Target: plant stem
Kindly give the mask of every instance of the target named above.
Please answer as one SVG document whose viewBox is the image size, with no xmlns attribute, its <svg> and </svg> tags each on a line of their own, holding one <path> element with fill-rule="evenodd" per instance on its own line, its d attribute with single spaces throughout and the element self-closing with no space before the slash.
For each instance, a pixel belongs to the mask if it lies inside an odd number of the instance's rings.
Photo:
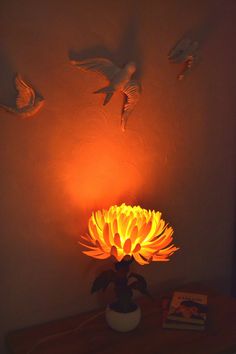
<svg viewBox="0 0 236 354">
<path fill-rule="evenodd" d="M 115 288 L 115 292 L 117 297 L 117 302 L 115 306 L 119 309 L 120 312 L 130 312 L 133 307 L 132 296 L 133 294 L 131 289 L 129 288 L 128 283 L 128 276 L 130 264 L 131 264 L 133 260 L 132 259 L 128 261 L 122 260 L 121 262 L 117 262 L 115 265 L 116 273 Z"/>
</svg>

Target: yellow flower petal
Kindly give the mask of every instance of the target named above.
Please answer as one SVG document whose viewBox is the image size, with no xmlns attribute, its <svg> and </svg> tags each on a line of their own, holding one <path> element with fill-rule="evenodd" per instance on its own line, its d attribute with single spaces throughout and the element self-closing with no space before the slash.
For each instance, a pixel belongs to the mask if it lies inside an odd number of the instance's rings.
<svg viewBox="0 0 236 354">
<path fill-rule="evenodd" d="M 89 234 L 81 237 L 85 242 L 80 244 L 88 250 L 83 252 L 92 257 L 102 259 L 112 256 L 116 258 L 118 262 L 128 256 L 133 257 L 141 265 L 147 264 L 152 261 L 168 261 L 170 256 L 179 249 L 172 244 L 173 238 L 173 229 L 161 219 L 161 213 L 149 210 L 143 209 L 139 206 L 129 207 L 123 203 L 121 206 L 114 205 L 107 210 L 104 209 L 94 212 L 90 218 L 88 224 Z"/>
<path fill-rule="evenodd" d="M 140 243 L 145 240 L 147 236 L 150 231 L 152 226 L 152 222 L 150 220 L 148 223 L 144 223 L 139 232 L 139 236 L 138 239 Z"/>
<path fill-rule="evenodd" d="M 118 252 L 117 253 L 117 248 L 113 245 L 111 248 L 110 254 L 116 258 L 117 258 Z"/>
<path fill-rule="evenodd" d="M 121 244 L 120 236 L 119 233 L 115 233 L 114 237 L 114 241 L 115 245 L 119 247 L 120 249 L 122 247 Z"/>
<path fill-rule="evenodd" d="M 134 241 L 135 243 L 136 238 L 137 240 L 138 233 L 138 229 L 137 225 L 135 225 L 132 230 L 131 235 L 130 233 L 130 238 L 133 244 Z"/>
<path fill-rule="evenodd" d="M 140 251 L 141 249 L 141 247 L 139 243 L 137 244 L 136 245 L 132 251 L 133 254 Z"/>
<path fill-rule="evenodd" d="M 126 254 L 129 254 L 131 250 L 131 245 L 132 247 L 131 240 L 129 239 L 127 239 L 124 244 L 123 249 Z"/>
<path fill-rule="evenodd" d="M 118 234 L 118 228 L 117 219 L 114 219 L 112 223 L 112 230 L 114 236 L 117 232 Z"/>
<path fill-rule="evenodd" d="M 101 251 L 83 251 L 83 253 L 89 256 L 94 258 L 105 259 L 110 257 L 110 254 L 104 253 L 99 252 Z"/>
<path fill-rule="evenodd" d="M 141 265 L 144 265 L 149 263 L 143 259 L 139 254 L 140 253 L 137 253 L 133 254 L 134 259 Z"/>
<path fill-rule="evenodd" d="M 110 246 L 109 230 L 109 226 L 108 223 L 105 223 L 103 230 L 103 239 L 108 246 Z"/>
<path fill-rule="evenodd" d="M 78 243 L 83 246 L 84 247 L 85 247 L 91 250 L 97 250 L 97 247 L 96 246 L 92 246 L 85 244 L 81 242 Z"/>
</svg>

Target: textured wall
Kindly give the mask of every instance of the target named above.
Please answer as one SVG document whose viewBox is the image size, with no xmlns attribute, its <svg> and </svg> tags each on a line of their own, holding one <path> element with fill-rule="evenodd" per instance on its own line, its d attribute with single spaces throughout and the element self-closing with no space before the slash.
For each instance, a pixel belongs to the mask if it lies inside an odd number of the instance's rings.
<svg viewBox="0 0 236 354">
<path fill-rule="evenodd" d="M 1 38 L 0 61 L 0 102 L 10 104 L 14 102 L 13 74 L 20 71 L 46 98 L 45 108 L 32 120 L 26 122 L 4 112 L 0 112 L 1 210 L 0 216 L 1 230 L 1 332 L 80 312 L 98 306 L 100 299 L 88 293 L 91 282 L 97 272 L 108 263 L 90 259 L 82 254 L 77 242 L 79 235 L 84 232 L 91 210 L 124 201 L 163 211 L 164 216 L 175 228 L 176 243 L 182 248 L 168 264 L 155 264 L 145 267 L 136 267 L 147 279 L 152 288 L 162 283 L 175 283 L 202 280 L 229 290 L 232 264 L 232 248 L 234 235 L 235 165 L 235 76 L 232 71 L 236 61 L 233 19 L 235 20 L 235 1 L 185 0 L 122 1 L 2 0 L 0 6 L 0 32 Z M 102 107 L 102 97 L 91 93 L 106 83 L 96 74 L 81 72 L 69 64 L 67 55 L 105 55 L 122 65 L 130 58 L 138 63 L 143 86 L 143 96 L 130 119 L 125 135 L 119 128 L 122 99 L 118 93 L 106 108 Z M 167 53 L 176 41 L 189 29 L 201 43 L 201 62 L 184 82 L 176 82 L 176 76 L 180 68 L 167 62 Z"/>
</svg>

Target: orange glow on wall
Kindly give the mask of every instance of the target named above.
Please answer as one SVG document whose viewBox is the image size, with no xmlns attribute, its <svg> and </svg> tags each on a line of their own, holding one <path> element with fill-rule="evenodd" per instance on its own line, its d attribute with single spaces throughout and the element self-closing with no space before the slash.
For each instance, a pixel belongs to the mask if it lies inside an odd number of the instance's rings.
<svg viewBox="0 0 236 354">
<path fill-rule="evenodd" d="M 99 210 L 93 213 L 88 222 L 89 234 L 80 237 L 89 244 L 79 243 L 89 249 L 83 253 L 94 258 L 105 259 L 113 256 L 119 262 L 126 256 L 134 257 L 137 262 L 142 265 L 150 263 L 152 261 L 168 261 L 170 256 L 179 249 L 172 244 L 173 238 L 173 228 L 168 226 L 161 217 L 161 213 L 149 210 L 143 209 L 139 206 L 129 206 L 123 204 L 119 206 L 113 206 L 106 210 Z"/>
<path fill-rule="evenodd" d="M 124 150 L 118 145 L 112 144 L 106 141 L 99 140 L 91 144 L 87 144 L 83 147 L 80 150 L 73 163 L 71 161 L 68 172 L 70 173 L 67 185 L 71 195 L 83 202 L 83 205 L 89 204 L 95 201 L 99 202 L 112 203 L 111 198 L 119 198 L 120 195 L 127 195 L 129 191 L 138 189 L 142 179 L 136 167 L 129 162 L 125 158 L 121 156 Z"/>
<path fill-rule="evenodd" d="M 71 131 L 67 139 L 61 147 L 61 136 L 57 140 L 54 136 L 53 147 L 54 155 L 59 153 L 58 162 L 55 166 L 55 172 L 57 180 L 63 185 L 65 193 L 69 195 L 72 202 L 83 209 L 92 210 L 101 208 L 103 206 L 107 207 L 124 200 L 129 203 L 133 203 L 137 202 L 137 198 L 144 189 L 144 185 L 149 183 L 150 166 L 154 158 L 153 154 L 147 149 L 146 140 L 134 131 L 129 130 L 124 134 L 120 131 L 117 117 L 108 117 L 107 120 L 102 111 L 96 112 L 96 115 L 92 109 L 85 112 L 80 112 L 79 118 L 84 117 L 85 123 L 77 130 Z"/>
</svg>

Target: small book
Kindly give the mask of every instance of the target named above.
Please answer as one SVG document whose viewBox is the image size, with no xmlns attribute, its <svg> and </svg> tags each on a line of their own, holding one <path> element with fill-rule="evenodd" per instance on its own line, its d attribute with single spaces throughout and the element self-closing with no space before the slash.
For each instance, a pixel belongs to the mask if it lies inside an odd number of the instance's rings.
<svg viewBox="0 0 236 354">
<path fill-rule="evenodd" d="M 205 328 L 207 313 L 207 295 L 187 292 L 183 292 L 175 291 L 167 306 L 166 300 L 162 303 L 163 311 L 163 328 L 187 329 L 200 330 L 204 330 Z"/>
<path fill-rule="evenodd" d="M 166 319 L 163 323 L 162 327 L 165 328 L 173 329 L 186 330 L 194 330 L 201 331 L 205 330 L 205 325 L 193 324 L 181 322 L 174 321 Z"/>
</svg>

